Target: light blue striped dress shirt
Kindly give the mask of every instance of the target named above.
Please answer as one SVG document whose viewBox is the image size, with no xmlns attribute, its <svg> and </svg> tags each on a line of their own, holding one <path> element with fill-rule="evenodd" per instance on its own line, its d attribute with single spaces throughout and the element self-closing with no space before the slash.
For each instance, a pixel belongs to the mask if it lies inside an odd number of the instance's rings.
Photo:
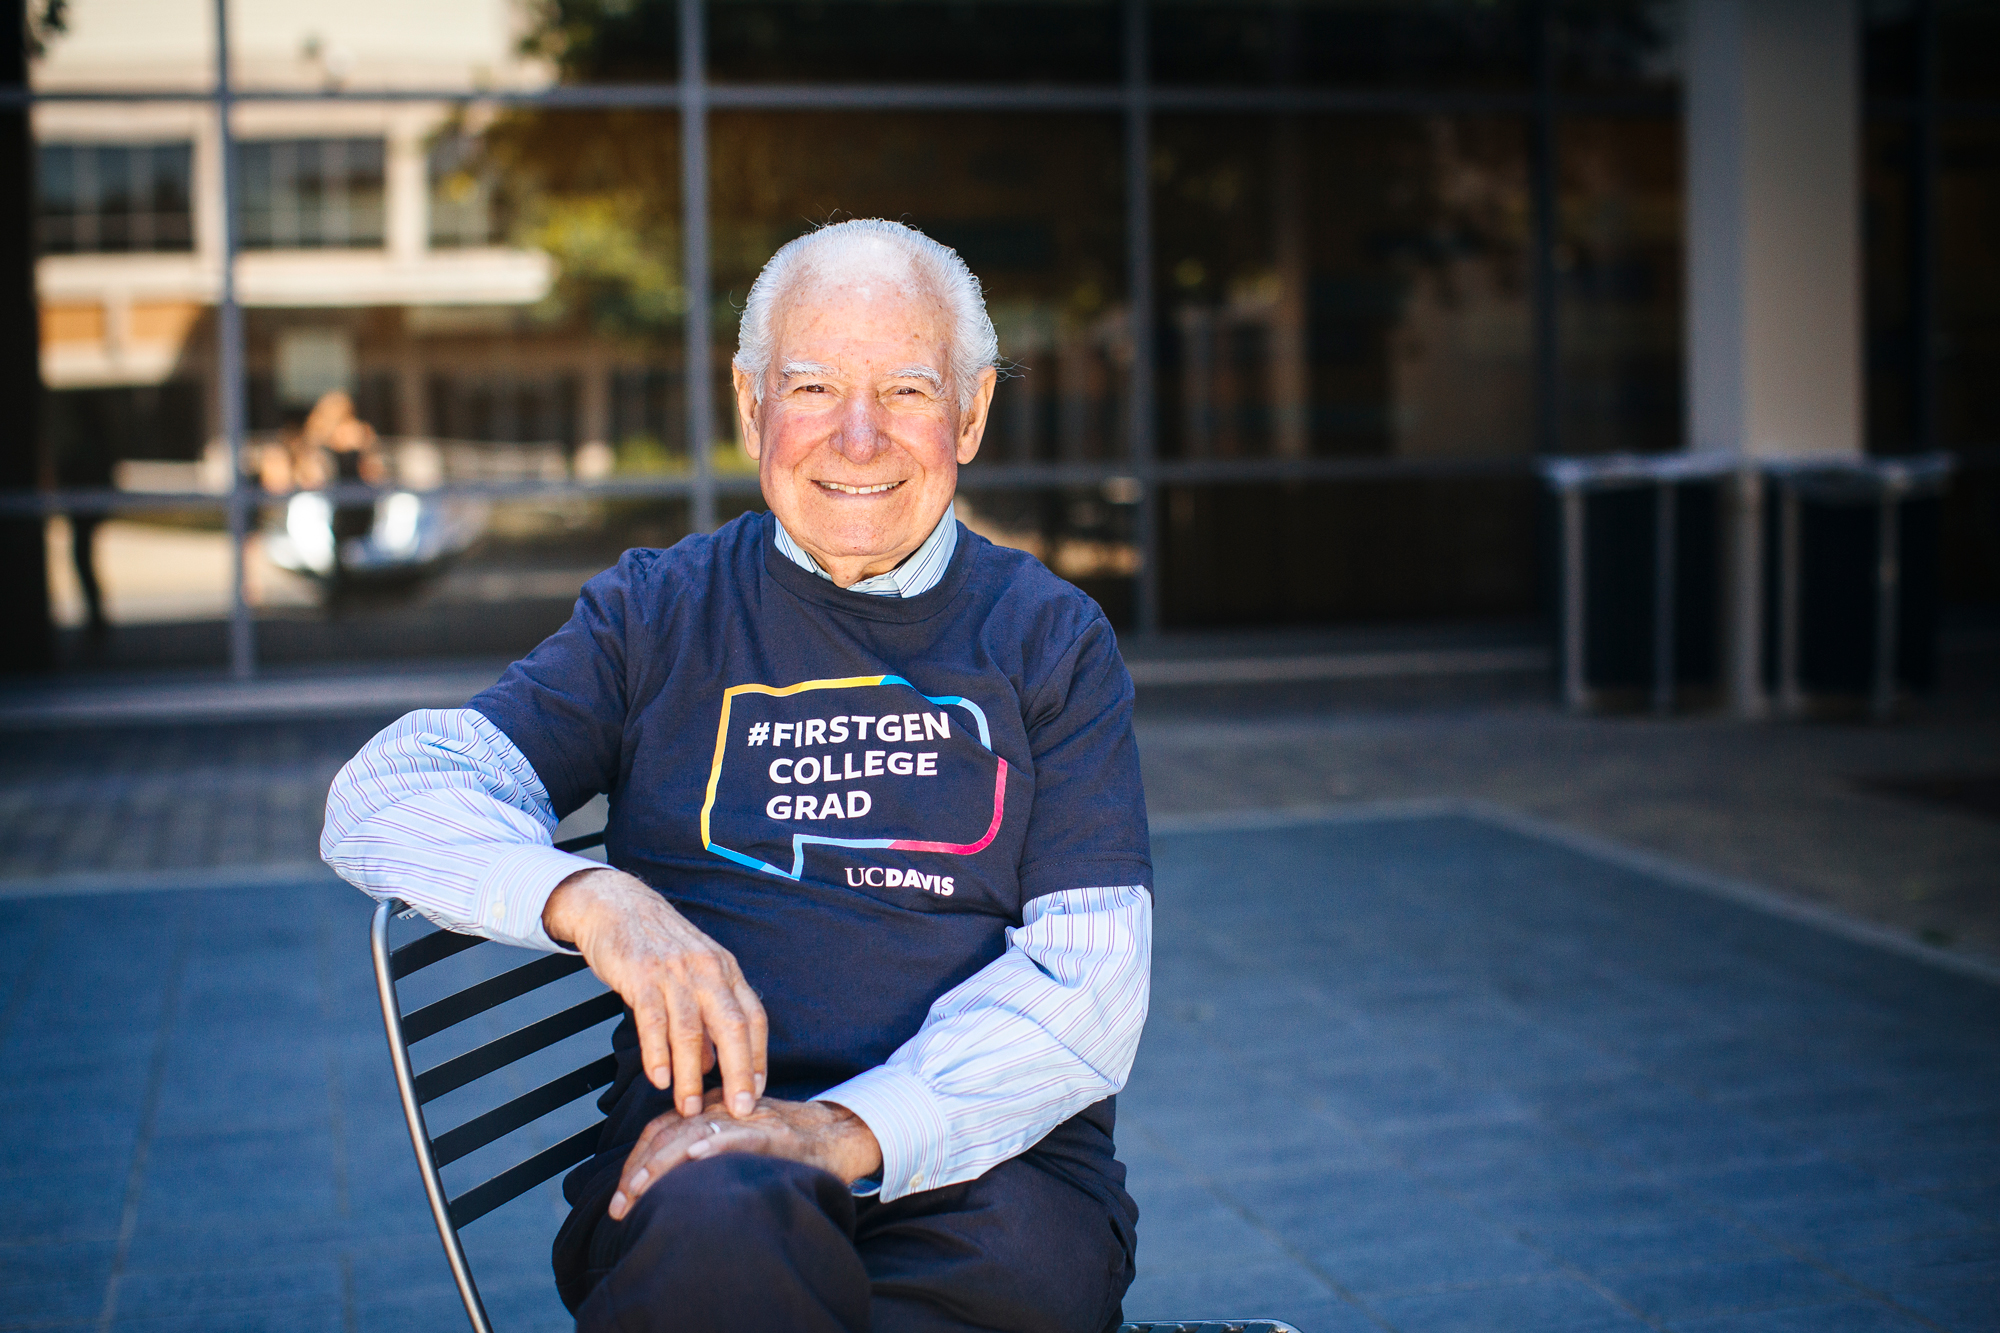
<svg viewBox="0 0 2000 1333">
<path fill-rule="evenodd" d="M 1051 893 L 1028 902 L 1002 956 L 934 1002 L 920 1030 L 884 1063 L 820 1094 L 861 1116 L 882 1146 L 882 1199 L 971 1179 L 1030 1147 L 1066 1118 L 1124 1086 L 1150 1001 L 1151 897 L 1142 886 L 1102 886 Z M 342 876 L 376 898 L 400 897 L 443 926 L 528 948 L 559 949 L 542 928 L 541 913 L 554 888 L 572 873 L 600 865 L 552 848 L 556 816 L 539 776 L 505 734 L 473 709 L 415 711 L 373 738 L 338 775 L 329 794 L 321 854 Z M 922 546 L 896 569 L 852 585 L 852 590 L 886 596 L 914 597 L 938 584 L 958 542 L 955 509 L 949 509 Z M 826 575 L 779 524 L 775 543 L 790 560 Z"/>
</svg>

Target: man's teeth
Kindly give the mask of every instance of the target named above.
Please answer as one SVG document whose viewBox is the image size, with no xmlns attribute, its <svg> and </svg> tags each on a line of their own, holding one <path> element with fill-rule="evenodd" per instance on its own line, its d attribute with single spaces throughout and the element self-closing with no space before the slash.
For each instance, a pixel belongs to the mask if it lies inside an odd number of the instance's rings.
<svg viewBox="0 0 2000 1333">
<path fill-rule="evenodd" d="M 869 495 L 888 491 L 902 484 L 900 480 L 868 486 L 856 486 L 830 481 L 819 481 L 817 485 L 843 493 L 857 495 Z"/>
</svg>

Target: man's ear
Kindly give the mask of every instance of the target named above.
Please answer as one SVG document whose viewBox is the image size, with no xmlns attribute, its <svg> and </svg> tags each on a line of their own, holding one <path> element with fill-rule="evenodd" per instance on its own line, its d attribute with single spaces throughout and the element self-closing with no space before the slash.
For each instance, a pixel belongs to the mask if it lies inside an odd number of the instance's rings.
<svg viewBox="0 0 2000 1333">
<path fill-rule="evenodd" d="M 958 464 L 962 466 L 971 463 L 978 453 L 989 416 L 992 399 L 997 385 L 997 370 L 989 366 L 979 372 L 976 389 L 971 402 L 960 418 L 956 455 Z"/>
<path fill-rule="evenodd" d="M 755 380 L 741 369 L 732 365 L 732 375 L 739 421 L 739 433 L 743 448 L 751 460 L 759 462 L 761 455 L 761 439 L 758 431 Z"/>
</svg>

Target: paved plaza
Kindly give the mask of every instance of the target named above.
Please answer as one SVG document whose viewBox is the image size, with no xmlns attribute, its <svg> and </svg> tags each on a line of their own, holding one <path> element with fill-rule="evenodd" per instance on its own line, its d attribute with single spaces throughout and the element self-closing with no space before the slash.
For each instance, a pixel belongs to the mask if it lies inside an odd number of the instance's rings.
<svg viewBox="0 0 2000 1333">
<path fill-rule="evenodd" d="M 1120 1142 L 1144 1216 L 1131 1316 L 1281 1315 L 1305 1330 L 2000 1330 L 2000 827 L 1977 798 L 2000 750 L 2000 708 L 1976 693 L 1921 707 L 1896 727 L 1566 717 L 1536 690 L 1327 692 L 1287 689 L 1142 690 L 1139 732 L 1155 829 L 1159 909 L 1154 1013 L 1120 1115 Z M 0 723 L 0 1133 L 0 1328 L 446 1329 L 460 1317 L 395 1103 L 366 956 L 367 902 L 313 860 L 324 792 L 338 764 L 401 708 L 477 688 L 474 670 L 434 679 L 321 681 L 314 708 L 282 680 L 218 709 L 200 687 L 176 699 L 183 721 L 147 721 L 147 690 L 58 710 L 39 698 Z M 547 1274 L 548 1243 L 564 1210 L 551 1184 L 469 1227 L 467 1238 L 499 1329 L 564 1328 Z"/>
<path fill-rule="evenodd" d="M 1279 1314 L 1307 1331 L 2000 1329 L 2000 987 L 1709 894 L 1477 814 L 1360 808 L 1328 820 L 1256 815 L 1162 822 L 1156 1005 L 1119 1121 L 1141 1209 L 1141 1276 L 1126 1306 L 1132 1316 Z M 13 963 L 0 1030 L 8 1083 L 0 1108 L 0 1326 L 311 1330 L 444 1329 L 459 1318 L 394 1101 L 365 955 L 366 902 L 342 886 L 304 881 L 224 889 L 16 898 L 0 906 L 0 939 Z M 546 1279 L 548 1241 L 562 1210 L 551 1184 L 467 1230 L 498 1327 L 555 1330 L 565 1322 Z"/>
</svg>

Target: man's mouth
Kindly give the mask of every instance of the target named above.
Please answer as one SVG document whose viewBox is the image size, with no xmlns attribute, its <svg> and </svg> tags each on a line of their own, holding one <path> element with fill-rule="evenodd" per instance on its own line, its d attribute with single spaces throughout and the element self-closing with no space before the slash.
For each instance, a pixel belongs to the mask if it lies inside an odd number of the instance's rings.
<svg viewBox="0 0 2000 1333">
<path fill-rule="evenodd" d="M 825 480 L 818 480 L 814 483 L 823 489 L 843 494 L 863 496 L 885 493 L 903 485 L 902 480 L 869 485 L 853 485 Z"/>
</svg>

